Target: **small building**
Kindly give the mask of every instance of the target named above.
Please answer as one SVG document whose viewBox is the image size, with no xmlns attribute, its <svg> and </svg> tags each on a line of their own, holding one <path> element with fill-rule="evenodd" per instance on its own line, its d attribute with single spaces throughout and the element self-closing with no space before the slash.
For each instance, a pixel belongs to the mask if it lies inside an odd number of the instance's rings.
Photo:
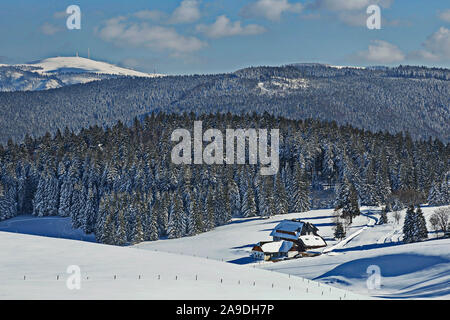
<svg viewBox="0 0 450 320">
<path fill-rule="evenodd" d="M 299 251 L 304 251 L 312 249 L 315 249 L 327 246 L 325 241 L 318 233 L 318 228 L 312 224 L 308 222 L 301 221 L 300 219 L 294 219 L 290 220 L 284 220 L 279 223 L 272 231 L 270 235 L 273 237 L 273 241 L 290 241 L 294 243 L 297 247 Z"/>
<path fill-rule="evenodd" d="M 290 241 L 286 241 L 280 240 L 282 241 L 266 242 L 260 242 L 254 246 L 252 250 L 251 255 L 254 259 L 267 261 L 293 257 L 297 255 L 298 251 L 297 247 L 294 242 Z"/>
</svg>

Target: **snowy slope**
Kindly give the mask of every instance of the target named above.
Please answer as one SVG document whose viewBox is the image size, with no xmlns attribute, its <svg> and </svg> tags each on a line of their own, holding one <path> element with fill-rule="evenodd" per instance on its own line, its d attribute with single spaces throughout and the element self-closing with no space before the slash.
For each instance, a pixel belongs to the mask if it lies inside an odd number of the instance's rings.
<svg viewBox="0 0 450 320">
<path fill-rule="evenodd" d="M 316 280 L 366 295 L 390 298 L 450 298 L 450 239 L 442 240 L 433 240 L 434 235 L 430 232 L 429 241 L 406 245 L 401 243 L 403 219 L 406 211 L 402 211 L 402 219 L 399 224 L 395 224 L 391 216 L 387 225 L 374 225 L 379 217 L 379 209 L 366 207 L 362 209 L 363 215 L 356 218 L 347 234 L 348 238 L 339 243 L 333 239 L 333 210 L 329 209 L 305 212 L 273 217 L 269 220 L 251 219 L 238 219 L 229 224 L 207 233 L 188 238 L 140 243 L 136 247 L 143 249 L 156 249 L 160 251 L 178 252 L 232 262 L 238 264 L 253 264 L 253 260 L 249 258 L 249 253 L 253 245 L 259 241 L 268 240 L 271 229 L 282 219 L 301 218 L 314 224 L 319 228 L 319 234 L 323 236 L 329 245 L 324 250 L 329 252 L 320 256 L 273 263 L 256 263 L 257 267 Z M 368 290 L 366 283 L 368 276 L 367 269 L 371 264 L 380 266 L 383 278 L 380 290 Z M 426 221 L 436 208 L 432 207 L 422 207 Z"/>
<path fill-rule="evenodd" d="M 86 235 L 81 229 L 73 229 L 70 216 L 66 218 L 62 217 L 45 217 L 37 218 L 33 216 L 17 216 L 0 222 L 0 231 L 42 236 L 66 239 L 79 240 L 92 242 L 96 242 L 95 237 L 93 234 Z"/>
<path fill-rule="evenodd" d="M 335 244 L 332 227 L 333 210 L 329 209 L 321 209 L 300 213 L 296 213 L 274 216 L 267 220 L 258 218 L 234 219 L 231 223 L 217 228 L 211 231 L 191 237 L 186 237 L 178 239 L 162 240 L 142 243 L 134 246 L 143 249 L 155 249 L 168 252 L 178 253 L 182 252 L 193 255 L 205 257 L 241 264 L 251 263 L 253 261 L 248 257 L 253 246 L 260 241 L 271 241 L 270 232 L 278 223 L 285 219 L 300 218 L 316 225 L 319 229 L 319 234 L 323 236 L 329 247 Z M 349 234 L 360 230 L 370 223 L 372 219 L 365 216 L 355 218 Z M 370 208 L 362 208 L 363 212 L 367 212 L 371 210 Z"/>
<path fill-rule="evenodd" d="M 212 231 L 191 237 L 142 243 L 128 248 L 115 247 L 77 241 L 36 237 L 0 232 L 0 288 L 4 285 L 9 288 L 7 297 L 16 297 L 27 291 L 26 298 L 34 298 L 40 282 L 50 287 L 47 298 L 59 295 L 64 298 L 97 298 L 107 292 L 107 298 L 162 298 L 255 299 L 259 298 L 276 299 L 307 299 L 312 297 L 313 288 L 322 288 L 327 284 L 332 286 L 331 293 L 337 287 L 366 297 L 393 298 L 450 298 L 450 239 L 434 240 L 435 235 L 430 232 L 428 241 L 406 245 L 401 243 L 404 210 L 399 224 L 395 223 L 389 213 L 389 224 L 375 225 L 379 217 L 379 208 L 363 207 L 361 216 L 356 218 L 347 233 L 348 237 L 340 242 L 333 239 L 333 209 L 324 209 L 273 217 L 267 220 L 257 218 L 237 219 Z M 282 219 L 300 218 L 316 225 L 328 244 L 321 256 L 278 262 L 256 262 L 248 257 L 254 243 L 270 239 L 269 233 Z M 65 218 L 44 218 L 19 217 L 0 223 L 0 230 L 52 235 L 48 230 L 53 230 L 53 236 L 63 236 L 76 239 L 69 227 L 69 221 Z M 65 287 L 53 279 L 58 274 L 63 275 L 67 264 L 80 264 L 90 278 L 83 283 L 84 293 L 65 292 Z M 366 282 L 368 278 L 367 267 L 375 265 L 381 268 L 381 288 L 369 291 Z M 423 211 L 427 221 L 436 208 L 424 206 Z M 343 298 L 338 293 L 323 297 L 319 289 L 320 298 Z M 189 293 L 185 286 L 193 286 L 199 289 Z M 206 282 L 195 282 L 195 273 Z M 158 292 L 143 290 L 148 287 L 156 287 Z M 156 282 L 158 273 L 166 282 Z M 110 281 L 114 274 L 118 276 L 117 282 Z M 289 287 L 297 293 L 291 297 Z M 258 289 L 258 284 L 265 285 L 264 290 Z M 308 296 L 301 295 L 306 292 L 308 286 Z M 254 280 L 257 288 L 252 288 Z M 22 281 L 25 274 L 28 280 Z M 33 279 L 36 283 L 26 282 Z M 63 230 L 55 233 L 55 229 Z M 142 279 L 137 281 L 140 274 Z"/>
<path fill-rule="evenodd" d="M 42 237 L 4 232 L 0 232 L 0 299 L 352 299 L 367 298 L 346 291 L 301 278 L 251 267 L 232 264 L 192 256 L 142 250 L 128 247 L 119 247 L 96 244 L 88 242 Z M 68 265 L 77 265 L 81 268 L 81 290 L 69 290 L 65 284 L 69 276 L 66 272 Z"/>
<path fill-rule="evenodd" d="M 19 90 L 23 91 L 44 90 L 61 87 L 61 86 L 88 82 L 124 76 L 137 77 L 158 77 L 163 75 L 144 73 L 129 69 L 123 68 L 107 63 L 79 57 L 54 57 L 26 64 L 12 65 L 0 65 L 0 91 L 15 91 Z"/>
<path fill-rule="evenodd" d="M 107 63 L 93 60 L 81 57 L 54 57 L 26 64 L 26 66 L 40 68 L 36 71 L 40 74 L 69 73 L 95 73 L 124 76 L 147 77 L 154 77 L 159 75 L 145 73 L 123 68 Z"/>
</svg>

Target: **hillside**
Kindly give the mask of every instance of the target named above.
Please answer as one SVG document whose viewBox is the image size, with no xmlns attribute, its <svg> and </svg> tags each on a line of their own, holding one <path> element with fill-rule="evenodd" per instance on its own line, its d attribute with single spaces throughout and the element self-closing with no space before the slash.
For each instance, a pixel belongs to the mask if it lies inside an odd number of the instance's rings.
<svg viewBox="0 0 450 320">
<path fill-rule="evenodd" d="M 149 78 L 161 76 L 157 74 L 150 74 L 120 67 L 107 63 L 80 57 L 55 57 L 33 62 L 27 64 L 11 65 L 0 65 L 0 91 L 37 91 L 58 88 L 68 85 L 83 83 L 121 77 L 145 77 Z"/>
<path fill-rule="evenodd" d="M 58 89 L 33 92 L 6 92 L 0 94 L 0 141 L 4 143 L 9 139 L 22 140 L 26 133 L 36 136 L 67 127 L 76 130 L 94 125 L 111 126 L 119 120 L 128 124 L 136 117 L 152 112 L 194 112 L 198 114 L 219 112 L 244 113 L 268 113 L 293 119 L 303 119 L 310 118 L 350 125 L 375 132 L 386 131 L 393 133 L 409 131 L 413 138 L 427 139 L 431 136 L 439 139 L 445 143 L 450 141 L 450 101 L 449 70 L 408 67 L 377 69 L 336 68 L 324 66 L 286 66 L 249 68 L 228 74 L 160 77 L 156 78 L 125 78 L 96 81 L 82 85 L 66 86 Z"/>
<path fill-rule="evenodd" d="M 435 234 L 430 233 L 427 241 L 410 244 L 401 244 L 403 218 L 398 225 L 390 218 L 387 225 L 374 225 L 379 217 L 379 208 L 365 207 L 362 215 L 356 218 L 348 233 L 349 238 L 356 234 L 351 241 L 336 242 L 332 236 L 332 210 L 328 209 L 274 216 L 268 220 L 251 218 L 237 219 L 212 231 L 192 237 L 141 243 L 132 247 L 118 247 L 71 240 L 57 239 L 13 233 L 17 231 L 28 233 L 32 225 L 35 234 L 46 235 L 49 231 L 49 219 L 58 220 L 58 228 L 70 230 L 70 223 L 65 218 L 40 218 L 14 219 L 0 222 L 0 260 L 9 262 L 0 266 L 0 298 L 7 299 L 177 299 L 318 299 L 367 299 L 371 297 L 395 299 L 447 299 L 450 295 L 448 284 L 450 280 L 450 255 L 448 251 L 450 239 L 435 240 Z M 252 246 L 259 241 L 268 240 L 270 231 L 282 219 L 300 218 L 315 224 L 328 244 L 322 256 L 277 262 L 256 263 L 248 257 Z M 68 290 L 64 284 L 68 276 L 65 272 L 67 265 L 79 264 L 83 276 L 81 290 Z M 366 283 L 368 277 L 367 267 L 374 264 L 381 268 L 381 289 L 368 290 Z M 427 220 L 436 208 L 425 206 L 423 210 Z M 42 292 L 43 284 L 47 289 Z"/>
<path fill-rule="evenodd" d="M 288 276 L 283 274 L 184 255 L 138 250 L 133 248 L 109 246 L 85 242 L 0 232 L 0 261 L 8 261 L 0 265 L 0 299 L 168 299 L 201 300 L 217 299 L 225 300 L 256 299 L 363 299 L 368 297 L 356 295 L 349 292 L 324 285 L 318 286 L 316 282 L 308 282 L 301 278 Z M 82 277 L 80 290 L 69 290 L 65 284 L 69 276 L 66 272 L 69 265 L 76 265 L 80 267 Z"/>
<path fill-rule="evenodd" d="M 397 225 L 391 216 L 387 225 L 374 225 L 379 217 L 379 208 L 367 207 L 362 209 L 363 215 L 357 217 L 347 234 L 349 238 L 357 234 L 351 241 L 343 241 L 339 243 L 333 238 L 333 209 L 316 210 L 273 217 L 269 220 L 253 219 L 237 219 L 226 225 L 207 233 L 188 238 L 142 243 L 134 246 L 141 249 L 188 254 L 243 265 L 254 265 L 259 268 L 306 278 L 364 295 L 394 299 L 416 298 L 420 299 L 429 298 L 448 299 L 450 295 L 449 283 L 450 279 L 450 239 L 434 240 L 436 235 L 430 232 L 428 241 L 410 244 L 401 243 L 403 220 L 406 211 L 402 210 L 402 218 Z M 275 263 L 267 262 L 255 262 L 248 256 L 255 242 L 270 240 L 270 232 L 282 219 L 300 218 L 319 227 L 319 233 L 327 242 L 328 246 L 320 251 L 327 252 L 320 256 L 284 261 Z M 366 283 L 368 277 L 367 268 L 372 265 L 380 266 L 382 278 L 380 290 L 368 290 Z M 424 206 L 423 210 L 427 221 L 436 208 Z"/>
</svg>

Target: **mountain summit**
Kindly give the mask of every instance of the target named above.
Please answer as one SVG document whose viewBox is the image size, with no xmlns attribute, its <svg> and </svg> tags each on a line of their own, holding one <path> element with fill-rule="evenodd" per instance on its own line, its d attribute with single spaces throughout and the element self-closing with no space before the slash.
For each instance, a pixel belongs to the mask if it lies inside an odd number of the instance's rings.
<svg viewBox="0 0 450 320">
<path fill-rule="evenodd" d="M 76 56 L 78 57 L 57 57 L 49 58 L 25 64 L 11 65 L 0 65 L 0 91 L 31 91 L 51 89 L 73 84 L 84 83 L 99 80 L 121 77 L 144 77 L 148 78 L 161 76 L 163 75 L 145 73 L 116 66 L 105 62 L 98 61 Z"/>
</svg>

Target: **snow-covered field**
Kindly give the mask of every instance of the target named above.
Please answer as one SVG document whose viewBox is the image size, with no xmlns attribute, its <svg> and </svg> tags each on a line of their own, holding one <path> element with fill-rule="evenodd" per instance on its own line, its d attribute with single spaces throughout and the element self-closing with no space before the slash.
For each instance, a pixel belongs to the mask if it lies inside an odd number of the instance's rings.
<svg viewBox="0 0 450 320">
<path fill-rule="evenodd" d="M 333 209 L 319 210 L 273 217 L 269 220 L 251 219 L 238 219 L 229 224 L 207 233 L 188 238 L 141 243 L 137 248 L 173 252 L 183 252 L 187 254 L 212 258 L 240 264 L 255 264 L 248 256 L 253 245 L 259 241 L 270 240 L 270 230 L 283 219 L 300 218 L 316 225 L 319 229 L 319 234 L 324 237 L 329 245 L 323 251 L 328 253 L 318 256 L 274 263 L 268 262 L 256 262 L 256 266 L 260 268 L 313 279 L 362 294 L 376 297 L 395 298 L 450 298 L 450 239 L 440 240 L 433 240 L 434 234 L 430 233 L 430 240 L 419 243 L 405 245 L 401 243 L 403 221 L 406 210 L 402 210 L 402 218 L 397 225 L 389 215 L 389 223 L 384 225 L 375 225 L 379 217 L 379 208 L 363 207 L 361 216 L 356 218 L 347 233 L 347 238 L 338 243 L 333 239 Z M 369 290 L 366 282 L 370 278 L 366 268 L 376 264 L 381 270 L 381 285 L 379 289 Z M 427 221 L 436 208 L 426 206 L 422 208 Z"/>
<path fill-rule="evenodd" d="M 430 240 L 412 244 L 401 244 L 404 210 L 400 223 L 396 224 L 390 215 L 388 224 L 376 225 L 380 211 L 376 208 L 363 207 L 361 216 L 356 218 L 347 233 L 347 238 L 340 242 L 333 240 L 333 210 L 328 209 L 278 216 L 265 220 L 257 218 L 235 219 L 229 224 L 196 236 L 177 239 L 146 242 L 130 247 L 115 247 L 81 241 L 58 239 L 19 234 L 13 232 L 78 239 L 80 230 L 71 231 L 69 219 L 20 217 L 0 222 L 0 299 L 18 298 L 71 299 L 251 299 L 344 299 L 377 297 L 382 298 L 450 298 L 450 239 L 434 240 L 435 235 L 430 232 Z M 255 262 L 249 256 L 252 246 L 259 241 L 270 240 L 269 233 L 282 219 L 300 218 L 315 224 L 328 244 L 321 256 L 278 262 Z M 83 279 L 80 290 L 68 290 L 65 285 L 66 269 L 70 265 L 80 265 Z M 368 267 L 376 265 L 381 271 L 381 287 L 368 290 Z M 423 206 L 424 215 L 427 221 L 436 208 Z"/>
<path fill-rule="evenodd" d="M 364 297 L 339 289 L 298 277 L 256 268 L 227 263 L 193 256 L 150 251 L 127 247 L 117 247 L 80 241 L 42 237 L 4 232 L 0 232 L 0 299 L 200 299 L 204 300 L 213 299 L 360 299 Z M 70 275 L 65 272 L 70 265 L 80 266 L 82 282 L 80 290 L 69 290 L 65 283 Z"/>
<path fill-rule="evenodd" d="M 278 223 L 285 219 L 301 218 L 305 221 L 313 223 L 319 229 L 319 233 L 326 241 L 329 247 L 337 243 L 333 237 L 333 210 L 329 209 L 315 210 L 307 212 L 274 216 L 267 220 L 258 218 L 235 219 L 230 223 L 224 226 L 219 227 L 209 232 L 200 234 L 195 236 L 169 240 L 162 240 L 151 242 L 146 242 L 136 245 L 136 248 L 156 250 L 175 253 L 181 253 L 199 256 L 241 264 L 253 263 L 253 260 L 249 258 L 250 251 L 255 244 L 260 241 L 271 241 L 270 232 Z M 355 219 L 348 233 L 357 232 L 366 226 L 374 223 L 376 217 L 361 215 Z M 362 208 L 362 212 L 376 211 L 369 208 Z"/>
</svg>

